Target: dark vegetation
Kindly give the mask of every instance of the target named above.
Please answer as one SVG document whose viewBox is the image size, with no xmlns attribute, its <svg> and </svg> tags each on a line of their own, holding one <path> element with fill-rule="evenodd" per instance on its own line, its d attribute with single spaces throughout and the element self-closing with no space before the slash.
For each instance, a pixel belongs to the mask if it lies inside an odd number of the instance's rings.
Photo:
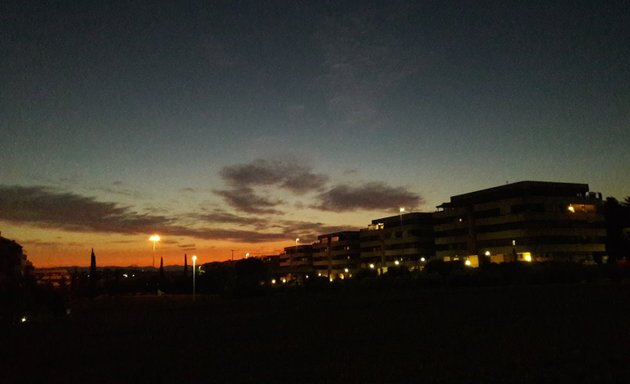
<svg viewBox="0 0 630 384">
<path fill-rule="evenodd" d="M 0 331 L 2 382 L 93 383 L 138 382 L 239 382 L 258 383 L 281 382 L 347 383 L 417 382 L 440 383 L 531 383 L 535 382 L 606 383 L 628 383 L 630 290 L 627 283 L 600 282 L 573 284 L 524 284 L 486 287 L 440 286 L 422 289 L 397 285 L 394 289 L 346 289 L 348 284 L 313 290 L 310 286 L 281 289 L 270 295 L 234 298 L 200 295 L 194 303 L 190 295 L 144 296 L 101 296 L 76 302 L 70 316 L 45 322 L 32 322 Z"/>
</svg>

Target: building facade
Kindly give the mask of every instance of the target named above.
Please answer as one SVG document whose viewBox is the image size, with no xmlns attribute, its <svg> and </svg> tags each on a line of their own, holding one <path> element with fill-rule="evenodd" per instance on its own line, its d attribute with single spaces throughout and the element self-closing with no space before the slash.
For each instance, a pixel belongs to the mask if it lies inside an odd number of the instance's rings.
<svg viewBox="0 0 630 384">
<path fill-rule="evenodd" d="M 318 240 L 313 245 L 313 265 L 317 276 L 323 276 L 327 277 L 331 280 L 338 279 L 343 279 L 351 277 L 360 268 L 360 242 L 359 231 L 342 231 L 318 236 Z"/>
<path fill-rule="evenodd" d="M 593 261 L 605 254 L 605 225 L 601 210 L 602 206 L 601 194 L 590 192 L 587 184 L 524 181 L 450 197 L 450 201 L 438 206 L 438 212 L 434 213 L 436 256 L 447 261 L 464 259 L 475 264 L 486 262 L 562 260 L 563 261 Z"/>
<path fill-rule="evenodd" d="M 361 263 L 362 268 L 376 269 L 381 273 L 386 272 L 389 267 L 398 266 L 404 266 L 412 270 L 417 269 L 422 269 L 424 264 L 435 255 L 432 213 L 413 212 L 374 220 L 367 228 L 360 231 Z"/>
<path fill-rule="evenodd" d="M 312 244 L 302 244 L 284 248 L 284 252 L 280 255 L 278 260 L 280 273 L 286 281 L 295 281 L 299 283 L 312 276 L 314 272 L 313 261 L 313 248 Z"/>
</svg>

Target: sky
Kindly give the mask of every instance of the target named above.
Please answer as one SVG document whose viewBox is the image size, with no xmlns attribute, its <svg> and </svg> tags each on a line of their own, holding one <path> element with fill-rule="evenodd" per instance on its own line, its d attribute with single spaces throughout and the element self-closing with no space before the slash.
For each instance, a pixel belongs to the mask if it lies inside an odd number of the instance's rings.
<svg viewBox="0 0 630 384">
<path fill-rule="evenodd" d="M 150 265 L 154 256 L 168 264 L 183 264 L 183 254 L 197 254 L 200 262 L 278 253 L 285 247 L 315 240 L 318 234 L 366 227 L 373 219 L 398 214 L 399 209 L 430 212 L 453 195 L 524 180 L 588 183 L 591 190 L 621 199 L 630 194 L 630 2 L 621 1 L 284 1 L 126 1 L 2 2 L 0 14 L 0 235 L 18 241 L 36 267 L 89 264 L 90 249 L 94 248 L 99 265 Z M 163 236 L 153 252 L 149 236 L 155 232 Z"/>
</svg>

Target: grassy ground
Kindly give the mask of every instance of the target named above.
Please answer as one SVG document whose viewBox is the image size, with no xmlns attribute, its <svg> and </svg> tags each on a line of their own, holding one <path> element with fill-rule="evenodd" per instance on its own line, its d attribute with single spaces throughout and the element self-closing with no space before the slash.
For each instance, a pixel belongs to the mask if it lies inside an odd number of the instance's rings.
<svg viewBox="0 0 630 384">
<path fill-rule="evenodd" d="M 97 383 L 144 382 L 150 383 L 237 382 L 265 383 L 270 382 L 363 383 L 399 382 L 448 383 L 497 383 L 570 382 L 575 383 L 630 382 L 630 288 L 626 285 L 548 285 L 508 287 L 407 290 L 337 290 L 317 293 L 291 292 L 256 298 L 233 300 L 201 297 L 193 304 L 190 296 L 134 297 L 103 297 L 75 304 L 72 315 L 67 319 L 27 324 L 20 327 L 1 330 L 1 382 Z"/>
</svg>

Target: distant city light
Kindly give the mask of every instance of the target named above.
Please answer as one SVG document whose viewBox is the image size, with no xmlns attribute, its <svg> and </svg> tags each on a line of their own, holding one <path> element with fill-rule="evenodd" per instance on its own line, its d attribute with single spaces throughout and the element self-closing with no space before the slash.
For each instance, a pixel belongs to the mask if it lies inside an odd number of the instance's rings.
<svg viewBox="0 0 630 384">
<path fill-rule="evenodd" d="M 369 267 L 370 269 L 374 269 L 375 267 L 375 265 L 371 263 L 370 262 Z"/>
<path fill-rule="evenodd" d="M 27 317 L 25 316 L 24 315 L 21 319 L 21 322 L 24 323 L 27 321 Z"/>
<path fill-rule="evenodd" d="M 575 213 L 575 208 L 571 205 L 569 205 L 567 209 L 568 209 L 569 212 L 574 213 Z"/>
<path fill-rule="evenodd" d="M 472 265 L 471 261 L 467 259 L 466 261 L 465 259 L 465 264 L 466 266 L 470 266 Z"/>
<path fill-rule="evenodd" d="M 271 282 L 272 284 L 276 284 L 276 279 L 272 279 Z"/>
<path fill-rule="evenodd" d="M 421 257 L 420 261 L 423 262 L 425 262 L 427 260 L 423 257 Z"/>
<path fill-rule="evenodd" d="M 401 263 L 397 260 L 395 260 L 395 265 L 399 266 L 398 265 Z"/>
</svg>

